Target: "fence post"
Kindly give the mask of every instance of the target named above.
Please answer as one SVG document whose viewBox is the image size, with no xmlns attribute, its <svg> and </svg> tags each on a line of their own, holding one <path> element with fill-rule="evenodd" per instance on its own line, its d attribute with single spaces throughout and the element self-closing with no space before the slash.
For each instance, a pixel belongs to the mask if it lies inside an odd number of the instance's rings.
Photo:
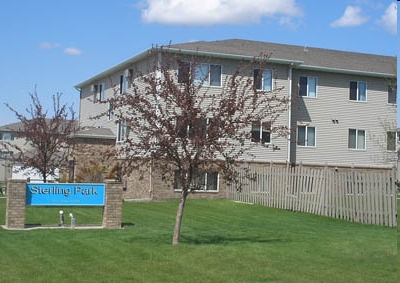
<svg viewBox="0 0 400 283">
<path fill-rule="evenodd" d="M 394 227 L 398 226 L 397 225 L 397 187 L 396 183 L 397 175 L 397 170 L 395 166 L 394 166 L 391 171 L 391 182 L 390 186 L 391 190 L 390 192 L 392 203 L 392 207 L 391 205 L 392 211 L 391 210 L 392 218 L 392 224 L 389 226 Z"/>
</svg>

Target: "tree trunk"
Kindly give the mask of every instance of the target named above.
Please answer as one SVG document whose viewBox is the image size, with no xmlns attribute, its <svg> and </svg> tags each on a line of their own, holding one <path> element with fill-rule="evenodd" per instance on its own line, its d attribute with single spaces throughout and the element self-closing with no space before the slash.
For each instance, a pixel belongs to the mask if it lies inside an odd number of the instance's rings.
<svg viewBox="0 0 400 283">
<path fill-rule="evenodd" d="M 43 183 L 46 183 L 47 181 L 47 177 L 45 172 L 41 172 L 43 179 Z"/>
<path fill-rule="evenodd" d="M 181 227 L 183 215 L 184 210 L 187 197 L 188 193 L 186 188 L 185 190 L 183 187 L 182 191 L 181 198 L 179 203 L 177 212 L 176 217 L 174 232 L 172 244 L 175 245 L 179 244 L 180 234 Z"/>
</svg>

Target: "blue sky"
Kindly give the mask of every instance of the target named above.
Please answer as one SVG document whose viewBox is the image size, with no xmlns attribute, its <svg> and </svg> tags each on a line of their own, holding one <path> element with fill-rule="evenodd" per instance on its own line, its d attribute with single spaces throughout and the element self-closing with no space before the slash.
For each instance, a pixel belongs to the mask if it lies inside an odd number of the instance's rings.
<svg viewBox="0 0 400 283">
<path fill-rule="evenodd" d="M 73 86 L 155 45 L 202 40 L 208 41 L 235 38 L 272 42 L 394 56 L 398 55 L 399 45 L 397 39 L 397 1 L 389 0 L 340 0 L 328 1 L 306 0 L 204 0 L 200 1 L 188 0 L 115 0 L 111 1 L 81 0 L 58 1 L 52 0 L 14 0 L 0 2 L 0 81 L 2 88 L 0 103 L 0 125 L 16 122 L 16 117 L 4 106 L 5 101 L 18 110 L 23 111 L 30 105 L 29 94 L 36 88 L 43 105 L 50 110 L 52 106 L 52 94 L 59 92 L 63 93 L 63 103 L 74 104 L 75 111 L 79 112 L 79 93 Z"/>
</svg>

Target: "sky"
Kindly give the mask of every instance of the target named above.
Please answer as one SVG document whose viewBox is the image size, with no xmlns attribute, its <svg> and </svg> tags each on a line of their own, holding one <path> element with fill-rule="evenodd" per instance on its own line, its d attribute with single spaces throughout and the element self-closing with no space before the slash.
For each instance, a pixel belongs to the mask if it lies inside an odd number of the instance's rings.
<svg viewBox="0 0 400 283">
<path fill-rule="evenodd" d="M 397 38 L 397 1 L 389 0 L 339 0 L 329 1 L 307 0 L 204 0 L 200 1 L 190 0 L 70 0 L 66 1 L 46 0 L 13 0 L 0 2 L 0 82 L 2 89 L 0 96 L 0 126 L 18 121 L 14 114 L 5 106 L 5 102 L 22 113 L 31 105 L 29 94 L 36 90 L 40 100 L 51 116 L 52 96 L 57 93 L 62 93 L 62 103 L 70 105 L 79 113 L 79 92 L 74 86 L 99 73 L 122 62 L 155 45 L 165 45 L 196 41 L 210 41 L 236 38 L 322 48 L 392 56 L 397 56 L 399 49 L 399 42 Z"/>
</svg>

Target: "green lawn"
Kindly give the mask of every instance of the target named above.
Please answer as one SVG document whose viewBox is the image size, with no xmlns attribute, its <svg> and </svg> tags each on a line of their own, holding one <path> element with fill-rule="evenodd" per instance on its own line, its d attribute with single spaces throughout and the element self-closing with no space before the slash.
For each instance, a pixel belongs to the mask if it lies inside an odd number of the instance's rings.
<svg viewBox="0 0 400 283">
<path fill-rule="evenodd" d="M 397 282 L 397 248 L 396 229 L 352 223 L 313 215 L 278 210 L 255 205 L 238 204 L 227 200 L 188 200 L 182 228 L 181 244 L 177 247 L 171 244 L 177 200 L 164 202 L 144 203 L 125 203 L 123 215 L 124 229 L 116 230 L 74 230 L 68 229 L 17 231 L 0 230 L 0 282 Z M 26 224 L 58 224 L 58 208 L 31 208 L 27 209 Z M 76 217 L 76 224 L 101 224 L 101 208 L 75 208 L 64 208 L 69 223 L 68 215 L 71 210 Z M 0 199 L 0 223 L 5 224 L 5 199 Z"/>
</svg>

